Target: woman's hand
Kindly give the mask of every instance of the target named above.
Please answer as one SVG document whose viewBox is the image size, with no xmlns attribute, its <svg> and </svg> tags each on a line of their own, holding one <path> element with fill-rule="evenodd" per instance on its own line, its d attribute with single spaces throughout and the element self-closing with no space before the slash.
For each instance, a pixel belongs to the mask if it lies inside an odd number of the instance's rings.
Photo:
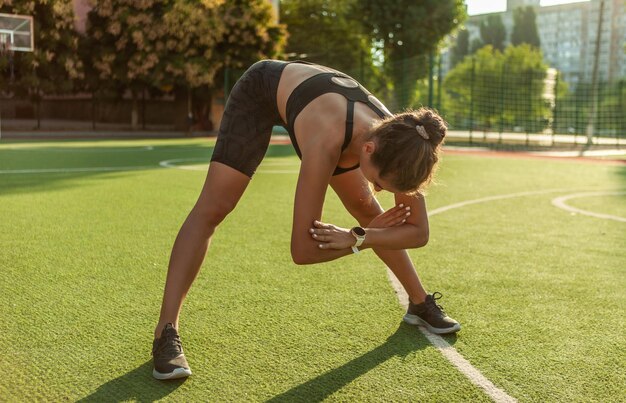
<svg viewBox="0 0 626 403">
<path fill-rule="evenodd" d="M 399 204 L 382 213 L 373 219 L 368 225 L 368 227 L 373 228 L 384 228 L 396 226 L 404 224 L 406 220 L 410 215 L 410 207 L 404 207 L 404 204 Z"/>
<path fill-rule="evenodd" d="M 356 243 L 356 238 L 351 233 L 349 229 L 343 228 L 330 224 L 323 223 L 317 220 L 313 222 L 314 228 L 310 228 L 309 232 L 314 240 L 319 242 L 317 246 L 321 249 L 348 249 Z"/>
</svg>

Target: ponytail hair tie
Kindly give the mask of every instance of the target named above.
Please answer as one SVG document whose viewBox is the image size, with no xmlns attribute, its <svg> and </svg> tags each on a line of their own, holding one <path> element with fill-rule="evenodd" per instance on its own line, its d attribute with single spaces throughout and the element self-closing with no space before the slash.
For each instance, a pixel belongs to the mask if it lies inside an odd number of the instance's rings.
<svg viewBox="0 0 626 403">
<path fill-rule="evenodd" d="M 415 127 L 417 131 L 418 134 L 425 140 L 429 140 L 430 137 L 424 127 L 420 125 L 416 125 Z"/>
</svg>

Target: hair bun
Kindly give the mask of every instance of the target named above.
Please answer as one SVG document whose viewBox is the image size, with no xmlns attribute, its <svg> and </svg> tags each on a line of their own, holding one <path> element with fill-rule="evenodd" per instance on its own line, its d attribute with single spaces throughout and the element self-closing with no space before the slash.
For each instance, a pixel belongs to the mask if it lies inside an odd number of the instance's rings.
<svg viewBox="0 0 626 403">
<path fill-rule="evenodd" d="M 447 125 L 443 119 L 433 110 L 429 108 L 423 107 L 413 113 L 413 116 L 416 122 L 416 129 L 418 133 L 423 138 L 437 148 L 443 141 L 447 132 Z M 421 132 L 422 130 L 426 132 L 427 138 Z M 421 131 L 418 127 L 422 127 Z"/>
</svg>

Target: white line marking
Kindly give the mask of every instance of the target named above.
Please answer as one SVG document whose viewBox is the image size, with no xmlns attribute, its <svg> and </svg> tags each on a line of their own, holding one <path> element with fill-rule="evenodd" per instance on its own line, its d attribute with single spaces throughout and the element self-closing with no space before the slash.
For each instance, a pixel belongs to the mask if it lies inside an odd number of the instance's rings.
<svg viewBox="0 0 626 403">
<path fill-rule="evenodd" d="M 44 147 L 32 145 L 27 145 L 23 146 L 19 145 L 13 146 L 4 146 L 0 147 L 0 151 L 40 152 L 48 154 L 53 152 L 62 153 L 106 153 L 110 152 L 112 153 L 129 152 L 150 151 L 155 150 L 153 146 L 122 147 L 93 148 L 87 147 Z"/>
<path fill-rule="evenodd" d="M 159 162 L 160 167 L 170 168 L 193 171 L 207 171 L 209 162 L 206 157 L 204 158 L 187 158 L 166 160 Z M 299 162 L 279 161 L 264 161 L 256 172 L 256 174 L 296 174 L 300 172 L 298 170 L 278 169 L 265 169 L 265 167 L 283 167 L 292 166 L 296 167 L 299 166 Z M 178 164 L 181 163 L 186 163 L 193 162 L 198 161 L 200 162 L 196 164 Z"/>
<path fill-rule="evenodd" d="M 461 355 L 442 337 L 432 333 L 422 326 L 418 326 L 419 329 L 435 348 L 464 375 L 474 384 L 479 387 L 496 402 L 516 402 L 517 400 L 495 385 L 483 375 L 466 359 Z M 431 210 L 428 216 L 433 216 L 450 210 L 476 204 L 499 200 L 557 192 L 572 191 L 572 189 L 550 189 L 548 190 L 532 191 L 493 196 L 456 203 Z M 600 191 L 574 194 L 557 198 L 552 201 L 555 206 L 600 218 L 618 219 L 618 221 L 626 221 L 623 217 L 618 217 L 584 211 L 567 206 L 564 201 L 571 198 L 600 195 L 626 194 L 626 192 L 617 192 Z M 387 268 L 388 276 L 401 305 L 406 309 L 408 305 L 408 296 L 402 285 L 397 279 L 391 270 Z"/>
<path fill-rule="evenodd" d="M 424 335 L 442 354 L 452 364 L 475 385 L 479 387 L 496 402 L 516 402 L 517 400 L 509 395 L 503 390 L 496 386 L 488 379 L 466 359 L 461 355 L 443 338 L 430 332 L 422 326 L 417 326 Z M 486 197 L 452 204 L 435 209 L 429 212 L 429 216 L 433 216 L 450 210 L 476 204 L 498 200 L 542 194 L 566 191 L 566 189 L 551 189 L 547 190 L 532 191 Z M 406 309 L 408 306 L 408 296 L 406 292 L 391 270 L 387 268 L 388 277 L 398 297 L 400 304 Z"/>
<path fill-rule="evenodd" d="M 532 191 L 501 195 L 491 196 L 483 198 L 465 201 L 434 209 L 427 214 L 431 216 L 445 212 L 454 209 L 464 207 L 470 205 L 499 200 L 520 197 L 550 193 L 566 191 L 571 191 L 571 189 L 552 189 L 548 190 Z"/>
<path fill-rule="evenodd" d="M 576 213 L 603 219 L 608 219 L 622 222 L 626 222 L 626 218 L 605 214 L 597 213 L 572 207 L 565 203 L 568 200 L 576 198 L 598 196 L 621 195 L 626 194 L 626 192 L 588 192 L 584 193 L 580 193 L 572 194 L 555 198 L 552 200 L 552 204 L 557 207 L 573 213 Z"/>
<path fill-rule="evenodd" d="M 432 344 L 464 375 L 474 384 L 482 389 L 496 402 L 516 402 L 517 400 L 510 396 L 504 391 L 498 388 L 474 367 L 448 343 L 441 337 L 430 332 L 421 326 L 417 327 Z M 13 170 L 0 170 L 0 174 L 66 173 L 77 172 L 100 172 L 134 170 L 154 169 L 156 166 L 130 166 L 128 167 L 106 167 L 72 168 L 35 169 Z M 552 189 L 548 190 L 533 191 L 493 196 L 456 203 L 429 211 L 429 216 L 433 216 L 450 210 L 476 204 L 492 201 L 534 195 L 566 191 L 565 189 Z M 625 218 L 590 212 L 573 208 L 565 204 L 564 201 L 572 198 L 599 195 L 625 194 L 626 192 L 586 192 L 560 197 L 552 200 L 553 204 L 560 208 L 600 218 L 606 218 L 626 222 Z M 174 168 L 186 170 L 200 170 L 199 166 L 181 165 L 176 165 L 175 162 L 203 161 L 207 164 L 206 158 L 177 159 L 159 161 L 159 166 L 165 168 Z M 401 304 L 407 309 L 408 303 L 408 296 L 400 283 L 390 269 L 387 269 L 389 278 Z M 261 170 L 256 173 L 298 173 L 298 171 L 284 170 Z M 290 165 L 287 163 L 275 161 L 277 162 L 266 164 L 270 166 L 281 165 Z M 202 170 L 207 170 L 203 165 Z"/>
<path fill-rule="evenodd" d="M 0 174 L 29 174 L 52 173 L 62 173 L 85 172 L 106 172 L 119 171 L 142 170 L 154 169 L 159 167 L 153 166 L 137 166 L 115 167 L 95 167 L 63 168 L 53 168 L 31 169 L 0 170 Z"/>
<path fill-rule="evenodd" d="M 441 337 L 430 332 L 422 326 L 418 326 L 418 328 L 435 348 L 437 348 L 447 360 L 451 363 L 465 376 L 475 385 L 481 389 L 496 402 L 516 402 L 517 400 L 509 395 L 504 391 L 496 386 L 459 353 L 445 340 Z M 401 284 L 390 269 L 387 269 L 388 276 L 402 306 L 406 309 L 408 306 L 408 296 Z"/>
<path fill-rule="evenodd" d="M 209 161 L 205 158 L 185 158 L 183 159 L 175 159 L 160 161 L 159 166 L 166 168 L 172 168 L 184 170 L 199 171 L 207 171 Z M 176 163 L 183 162 L 190 162 L 193 161 L 200 161 L 206 164 L 202 167 L 200 163 L 191 165 L 182 165 L 184 164 L 179 165 Z"/>
</svg>

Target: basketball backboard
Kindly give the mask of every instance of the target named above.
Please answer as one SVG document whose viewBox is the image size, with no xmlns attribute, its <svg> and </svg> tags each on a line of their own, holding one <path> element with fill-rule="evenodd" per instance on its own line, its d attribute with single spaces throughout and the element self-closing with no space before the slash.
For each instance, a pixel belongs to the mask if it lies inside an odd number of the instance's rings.
<svg viewBox="0 0 626 403">
<path fill-rule="evenodd" d="M 12 14 L 6 14 L 0 13 L 0 50 L 4 50 L 28 52 L 32 52 L 34 49 L 33 26 L 33 17 L 29 16 Z"/>
</svg>

